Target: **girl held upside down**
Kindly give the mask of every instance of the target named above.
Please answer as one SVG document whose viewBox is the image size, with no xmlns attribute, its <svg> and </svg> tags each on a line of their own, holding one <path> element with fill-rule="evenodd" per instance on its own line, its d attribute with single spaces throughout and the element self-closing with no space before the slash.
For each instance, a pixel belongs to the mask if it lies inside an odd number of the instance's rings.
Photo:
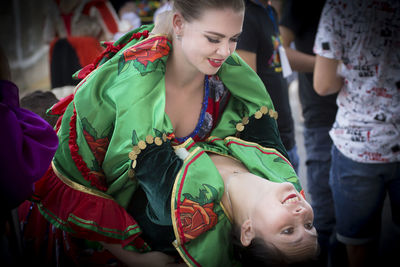
<svg viewBox="0 0 400 267">
<path fill-rule="evenodd" d="M 103 264 L 112 260 L 130 266 L 232 266 L 259 261 L 250 251 L 261 254 L 261 261 L 284 263 L 304 260 L 313 256 L 317 250 L 316 232 L 313 226 L 313 212 L 301 194 L 301 187 L 281 142 L 276 122 L 277 115 L 268 94 L 258 76 L 234 52 L 242 28 L 244 5 L 242 0 L 175 0 L 169 22 L 165 18 L 153 30 L 153 25 L 145 25 L 126 35 L 110 46 L 101 61 L 76 74 L 83 79 L 72 96 L 55 105 L 50 112 L 63 115 L 58 132 L 60 146 L 47 173 L 37 184 L 29 216 L 22 215 L 26 224 L 24 231 L 27 244 L 48 244 L 46 253 L 58 256 L 48 258 L 50 263 L 84 263 L 88 265 Z"/>
</svg>

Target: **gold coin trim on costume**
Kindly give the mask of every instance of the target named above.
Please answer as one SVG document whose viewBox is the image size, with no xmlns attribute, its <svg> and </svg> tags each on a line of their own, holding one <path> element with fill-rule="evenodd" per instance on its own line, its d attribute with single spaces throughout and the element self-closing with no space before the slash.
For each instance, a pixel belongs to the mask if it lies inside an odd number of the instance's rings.
<svg viewBox="0 0 400 267">
<path fill-rule="evenodd" d="M 245 116 L 247 117 L 243 117 L 242 122 L 243 125 L 247 125 L 249 122 L 249 117 Z"/>
<path fill-rule="evenodd" d="M 269 110 L 269 116 L 273 118 L 274 116 L 274 112 L 271 108 L 271 110 Z"/>
<path fill-rule="evenodd" d="M 129 154 L 129 159 L 134 160 L 138 159 L 137 158 L 137 154 L 133 151 L 132 150 Z"/>
<path fill-rule="evenodd" d="M 145 141 L 141 140 L 138 142 L 138 147 L 142 150 L 144 150 L 147 146 Z"/>
<path fill-rule="evenodd" d="M 161 137 L 155 137 L 155 138 L 151 135 L 147 135 L 145 139 L 146 140 L 142 140 L 138 141 L 137 145 L 133 146 L 132 150 L 128 155 L 129 159 L 132 160 L 131 167 L 132 168 L 128 170 L 128 175 L 131 179 L 135 176 L 135 172 L 134 169 L 135 169 L 137 165 L 137 161 L 136 161 L 138 156 L 141 152 L 142 150 L 146 149 L 148 144 L 152 144 L 154 143 L 158 146 L 162 145 L 163 141 L 166 142 L 167 140 L 167 136 L 164 132 Z"/>
<path fill-rule="evenodd" d="M 236 126 L 236 130 L 240 132 L 242 132 L 244 129 L 244 125 L 242 123 L 238 123 Z"/>
<path fill-rule="evenodd" d="M 135 160 L 131 162 L 133 163 L 131 165 L 132 169 L 134 169 L 136 167 L 137 163 L 137 161 Z"/>
<path fill-rule="evenodd" d="M 147 136 L 146 137 L 146 141 L 148 144 L 152 144 L 154 141 L 154 140 L 153 136 L 149 135 Z"/>
<path fill-rule="evenodd" d="M 278 117 L 278 113 L 272 109 L 268 109 L 268 107 L 266 106 L 261 106 L 259 110 L 255 112 L 254 116 L 256 120 L 257 119 L 261 119 L 263 115 L 264 115 L 268 114 L 270 117 L 275 119 L 276 121 Z M 242 118 L 242 122 L 237 123 L 235 128 L 236 128 L 237 131 L 236 136 L 238 137 L 239 132 L 242 132 L 247 124 L 249 123 L 249 118 L 250 117 L 246 116 Z"/>
<path fill-rule="evenodd" d="M 138 147 L 140 146 L 134 146 L 132 150 L 135 154 L 139 154 L 141 151 L 142 150 Z"/>
<path fill-rule="evenodd" d="M 268 108 L 266 106 L 262 106 L 260 109 L 260 112 L 265 115 L 266 114 L 268 113 Z"/>
<path fill-rule="evenodd" d="M 160 137 L 156 137 L 154 141 L 157 146 L 161 146 L 162 145 L 162 141 Z"/>
</svg>

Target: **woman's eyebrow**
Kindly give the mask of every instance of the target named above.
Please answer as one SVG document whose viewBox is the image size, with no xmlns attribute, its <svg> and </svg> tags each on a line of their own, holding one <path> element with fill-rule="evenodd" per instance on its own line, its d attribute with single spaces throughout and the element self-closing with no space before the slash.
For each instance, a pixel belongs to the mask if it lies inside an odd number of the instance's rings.
<svg viewBox="0 0 400 267">
<path fill-rule="evenodd" d="M 225 35 L 217 32 L 209 31 L 205 31 L 205 33 L 215 35 L 221 38 L 227 37 Z M 236 37 L 238 36 L 242 33 L 241 32 L 236 34 L 232 37 Z"/>
<path fill-rule="evenodd" d="M 205 31 L 205 33 L 212 34 L 222 38 L 226 37 L 224 36 L 226 35 L 217 32 L 209 31 Z"/>
</svg>

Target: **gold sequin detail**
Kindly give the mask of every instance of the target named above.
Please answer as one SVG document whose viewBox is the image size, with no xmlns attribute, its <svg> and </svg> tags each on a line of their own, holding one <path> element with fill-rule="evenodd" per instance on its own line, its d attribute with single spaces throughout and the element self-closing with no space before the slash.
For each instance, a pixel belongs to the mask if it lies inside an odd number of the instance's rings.
<svg viewBox="0 0 400 267">
<path fill-rule="evenodd" d="M 137 161 L 135 160 L 134 160 L 131 165 L 131 166 L 133 170 L 136 166 L 137 165 Z"/>
<path fill-rule="evenodd" d="M 154 141 L 157 146 L 161 146 L 162 145 L 162 141 L 160 137 L 156 137 Z"/>
<path fill-rule="evenodd" d="M 138 142 L 138 147 L 142 150 L 144 150 L 146 147 L 147 146 L 145 141 L 141 140 Z"/>
<path fill-rule="evenodd" d="M 268 108 L 266 106 L 262 106 L 260 109 L 261 113 L 264 114 L 264 115 L 268 113 Z"/>
<path fill-rule="evenodd" d="M 152 144 L 154 141 L 154 140 L 153 136 L 149 135 L 147 136 L 146 137 L 146 141 L 148 144 Z"/>
<path fill-rule="evenodd" d="M 249 119 L 247 116 L 242 119 L 242 123 L 243 125 L 247 125 L 249 123 Z"/>
<path fill-rule="evenodd" d="M 238 123 L 237 125 L 236 123 L 236 130 L 240 132 L 242 132 L 244 129 L 244 125 L 242 123 Z"/>
<path fill-rule="evenodd" d="M 165 133 L 164 133 L 163 132 L 162 138 L 165 143 L 167 139 L 167 137 Z"/>
<path fill-rule="evenodd" d="M 273 110 L 269 110 L 269 116 L 273 118 L 274 118 L 274 111 Z"/>
<path fill-rule="evenodd" d="M 129 158 L 132 160 L 136 160 L 137 158 L 137 154 L 133 151 L 132 150 L 129 154 Z"/>
<path fill-rule="evenodd" d="M 134 146 L 132 150 L 135 154 L 139 154 L 141 151 L 142 150 L 138 147 L 140 146 Z"/>
<path fill-rule="evenodd" d="M 257 111 L 255 114 L 255 118 L 258 119 L 260 119 L 262 116 L 263 115 L 261 111 Z"/>
</svg>

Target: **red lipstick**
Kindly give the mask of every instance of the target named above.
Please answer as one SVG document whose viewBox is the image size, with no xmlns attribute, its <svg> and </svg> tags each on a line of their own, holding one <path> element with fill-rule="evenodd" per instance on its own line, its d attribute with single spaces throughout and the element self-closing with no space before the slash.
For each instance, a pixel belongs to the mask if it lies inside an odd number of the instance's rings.
<svg viewBox="0 0 400 267">
<path fill-rule="evenodd" d="M 215 67 L 216 68 L 220 67 L 222 65 L 223 61 L 224 60 L 218 60 L 217 62 L 213 60 L 209 59 L 208 60 L 211 66 Z"/>
</svg>

